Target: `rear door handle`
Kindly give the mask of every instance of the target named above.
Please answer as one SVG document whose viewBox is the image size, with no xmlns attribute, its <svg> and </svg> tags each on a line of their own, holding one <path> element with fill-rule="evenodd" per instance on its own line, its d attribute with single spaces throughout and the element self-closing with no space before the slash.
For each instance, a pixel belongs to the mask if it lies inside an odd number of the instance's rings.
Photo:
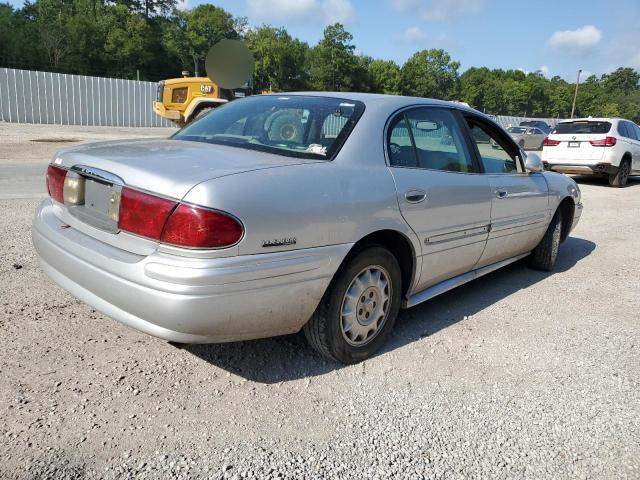
<svg viewBox="0 0 640 480">
<path fill-rule="evenodd" d="M 496 190 L 496 197 L 500 199 L 503 199 L 508 197 L 508 192 L 505 190 Z"/>
<path fill-rule="evenodd" d="M 418 203 L 422 202 L 427 199 L 425 198 L 427 197 L 426 192 L 425 192 L 421 190 L 410 190 L 405 193 L 405 198 L 407 202 L 412 203 Z"/>
</svg>

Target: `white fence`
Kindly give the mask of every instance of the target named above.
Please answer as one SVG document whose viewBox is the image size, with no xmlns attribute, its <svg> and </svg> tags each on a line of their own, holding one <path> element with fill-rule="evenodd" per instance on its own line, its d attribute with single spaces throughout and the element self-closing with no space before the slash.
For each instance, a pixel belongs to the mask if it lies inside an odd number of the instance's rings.
<svg viewBox="0 0 640 480">
<path fill-rule="evenodd" d="M 154 113 L 152 107 L 152 103 L 156 97 L 157 83 L 129 80 L 0 68 L 0 121 L 23 123 L 100 126 L 141 127 L 157 127 L 170 126 L 173 124 Z"/>
<path fill-rule="evenodd" d="M 174 125 L 153 112 L 152 103 L 156 97 L 157 83 L 149 82 L 13 69 L 0 68 L 0 121 L 24 123 L 101 126 L 142 127 L 164 127 Z M 517 125 L 522 121 L 531 119 L 523 117 L 495 116 L 495 120 L 502 126 Z M 544 118 L 541 119 L 553 127 L 559 119 Z"/>
</svg>

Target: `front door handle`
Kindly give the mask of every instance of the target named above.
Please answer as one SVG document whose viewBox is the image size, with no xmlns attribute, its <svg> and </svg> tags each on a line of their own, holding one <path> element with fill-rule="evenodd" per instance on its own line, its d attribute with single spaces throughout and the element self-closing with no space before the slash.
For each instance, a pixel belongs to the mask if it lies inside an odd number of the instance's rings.
<svg viewBox="0 0 640 480">
<path fill-rule="evenodd" d="M 505 190 L 496 190 L 496 197 L 500 199 L 503 199 L 508 197 L 508 192 Z"/>
<path fill-rule="evenodd" d="M 405 193 L 405 198 L 407 202 L 412 203 L 418 203 L 423 202 L 426 198 L 427 197 L 426 192 L 425 192 L 421 190 L 410 190 Z"/>
</svg>

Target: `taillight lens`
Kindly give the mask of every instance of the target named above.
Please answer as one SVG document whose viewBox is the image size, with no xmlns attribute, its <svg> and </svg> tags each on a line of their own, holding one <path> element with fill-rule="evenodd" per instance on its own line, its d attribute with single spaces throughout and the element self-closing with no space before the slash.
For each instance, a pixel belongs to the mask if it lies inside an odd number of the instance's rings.
<svg viewBox="0 0 640 480">
<path fill-rule="evenodd" d="M 151 238 L 157 240 L 161 238 L 162 231 L 167 219 L 177 204 L 177 202 L 152 195 L 124 187 L 121 193 L 118 226 L 119 229 L 138 235 Z"/>
<path fill-rule="evenodd" d="M 150 238 L 165 243 L 177 246 L 193 248 L 221 248 L 233 245 L 241 239 L 244 231 L 241 223 L 233 217 L 223 212 L 186 204 L 178 204 L 178 202 L 124 187 L 121 193 L 118 228 L 123 231 Z"/>
<path fill-rule="evenodd" d="M 604 147 L 615 146 L 617 141 L 616 137 L 608 136 L 604 139 L 589 141 L 592 146 L 600 147 Z"/>
<path fill-rule="evenodd" d="M 67 170 L 50 164 L 48 167 L 46 180 L 48 192 L 51 198 L 60 203 L 64 203 L 64 181 L 66 176 Z"/>
<path fill-rule="evenodd" d="M 543 146 L 556 146 L 560 144 L 561 142 L 562 141 L 556 140 L 551 139 L 547 137 L 546 137 L 543 142 Z"/>
<path fill-rule="evenodd" d="M 186 204 L 180 204 L 169 218 L 162 233 L 161 242 L 169 244 L 194 248 L 219 248 L 231 246 L 238 242 L 243 234 L 243 227 L 236 219 L 224 213 Z"/>
</svg>

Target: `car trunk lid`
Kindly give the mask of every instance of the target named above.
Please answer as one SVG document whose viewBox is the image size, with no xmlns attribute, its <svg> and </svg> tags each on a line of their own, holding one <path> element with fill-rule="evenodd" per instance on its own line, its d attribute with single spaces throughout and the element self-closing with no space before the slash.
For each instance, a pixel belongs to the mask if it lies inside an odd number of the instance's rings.
<svg viewBox="0 0 640 480">
<path fill-rule="evenodd" d="M 144 139 L 137 141 L 102 142 L 74 147 L 60 151 L 52 163 L 68 170 L 65 182 L 65 204 L 60 206 L 63 219 L 70 219 L 86 233 L 91 234 L 91 228 L 114 235 L 113 241 L 101 234 L 100 239 L 114 245 L 122 246 L 122 239 L 117 239 L 120 202 L 123 188 L 127 187 L 178 202 L 196 185 L 208 180 L 249 171 L 293 165 L 310 161 L 232 147 L 195 142 L 163 139 L 159 140 Z M 136 241 L 132 240 L 129 250 L 136 251 Z M 148 242 L 144 242 L 144 250 L 148 252 Z M 83 225 L 92 227 L 87 230 Z"/>
<path fill-rule="evenodd" d="M 554 146 L 543 146 L 543 160 L 548 161 L 560 161 L 568 163 L 581 163 L 588 164 L 601 161 L 605 152 L 604 148 L 591 145 L 591 141 L 606 139 L 606 134 L 591 133 L 593 134 L 552 134 L 547 137 L 551 141 L 559 141 L 560 143 Z"/>
</svg>

